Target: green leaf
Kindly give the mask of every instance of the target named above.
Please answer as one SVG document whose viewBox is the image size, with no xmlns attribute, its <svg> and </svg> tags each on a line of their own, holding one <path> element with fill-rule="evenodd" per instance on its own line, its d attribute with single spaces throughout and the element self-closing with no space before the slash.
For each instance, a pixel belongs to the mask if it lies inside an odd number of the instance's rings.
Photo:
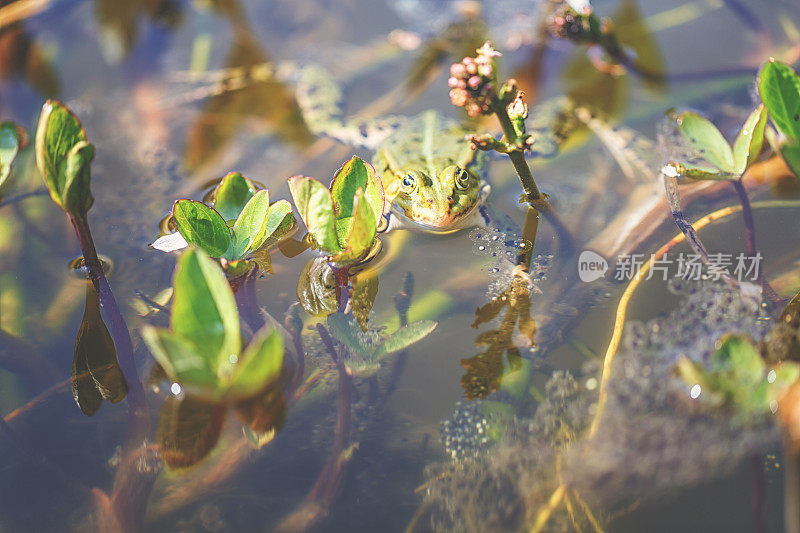
<svg viewBox="0 0 800 533">
<path fill-rule="evenodd" d="M 378 348 L 377 353 L 378 356 L 390 354 L 402 350 L 424 338 L 432 332 L 437 326 L 437 322 L 428 320 L 423 320 L 411 323 L 401 328 L 387 337 Z"/>
<path fill-rule="evenodd" d="M 800 143 L 800 77 L 790 66 L 784 63 L 770 59 L 761 69 L 758 76 L 758 88 L 759 94 L 775 124 L 784 135 Z"/>
<path fill-rule="evenodd" d="M 183 199 L 175 202 L 172 212 L 178 230 L 187 242 L 201 248 L 212 257 L 221 257 L 225 255 L 231 245 L 231 234 L 224 220 L 218 213 L 201 202 Z"/>
<path fill-rule="evenodd" d="M 282 369 L 284 353 L 283 339 L 279 329 L 265 326 L 255 335 L 245 350 L 240 359 L 232 368 L 233 372 L 226 397 L 230 399 L 239 399 L 251 397 L 260 392 L 279 377 Z"/>
<path fill-rule="evenodd" d="M 239 356 L 241 348 L 241 337 L 238 313 L 233 293 L 221 269 L 201 249 L 189 249 L 180 257 L 173 281 L 174 297 L 171 310 L 170 323 L 173 332 L 191 343 L 197 354 L 209 361 L 209 366 L 215 373 L 228 364 L 228 360 L 231 355 Z"/>
<path fill-rule="evenodd" d="M 292 233 L 296 227 L 296 221 L 294 217 L 291 204 L 285 200 L 279 200 L 270 206 L 269 211 L 268 219 L 265 231 L 265 238 L 260 247 L 271 248 L 278 244 L 284 238 Z"/>
<path fill-rule="evenodd" d="M 759 154 L 763 145 L 764 137 L 764 131 L 767 121 L 767 113 L 763 104 L 757 107 L 750 115 L 742 127 L 733 145 L 734 163 L 735 171 L 742 175 Z"/>
<path fill-rule="evenodd" d="M 225 176 L 215 190 L 213 207 L 220 214 L 224 220 L 236 220 L 248 202 L 255 194 L 256 189 L 252 182 L 237 172 L 231 172 Z"/>
<path fill-rule="evenodd" d="M 372 360 L 374 357 L 374 350 L 364 340 L 359 326 L 353 318 L 342 313 L 333 313 L 327 317 L 328 327 L 332 336 L 348 348 L 352 353 L 357 355 L 366 360 Z"/>
<path fill-rule="evenodd" d="M 179 383 L 183 389 L 190 393 L 209 398 L 218 398 L 221 394 L 218 385 L 218 379 L 211 365 L 211 361 L 200 354 L 193 343 L 165 329 L 146 326 L 142 330 L 142 337 L 154 357 L 171 381 Z"/>
<path fill-rule="evenodd" d="M 319 181 L 305 176 L 293 176 L 287 181 L 296 207 L 309 232 L 320 249 L 329 254 L 334 254 L 342 250 L 336 235 L 336 221 L 333 203 L 328 189 Z"/>
<path fill-rule="evenodd" d="M 696 113 L 692 112 L 685 112 L 678 115 L 678 124 L 681 132 L 694 148 L 710 163 L 725 172 L 733 172 L 735 169 L 732 149 L 722 134 L 713 123 Z"/>
<path fill-rule="evenodd" d="M 796 141 L 788 140 L 788 139 L 782 143 L 780 147 L 780 153 L 787 165 L 794 174 L 795 176 L 800 177 L 800 140 Z"/>
<path fill-rule="evenodd" d="M 89 173 L 88 164 L 91 160 L 89 148 L 84 145 L 75 151 L 76 144 L 87 142 L 85 132 L 78 118 L 62 103 L 54 100 L 48 100 L 43 107 L 36 133 L 35 148 L 37 165 L 45 181 L 53 201 L 74 216 L 84 216 L 85 212 L 70 210 L 92 205 L 91 195 L 89 189 Z M 68 164 L 70 168 L 69 178 L 73 184 L 69 204 L 65 195 L 68 177 L 67 170 Z"/>
<path fill-rule="evenodd" d="M 10 175 L 12 165 L 20 149 L 20 141 L 16 124 L 10 121 L 0 123 L 0 188 Z"/>
<path fill-rule="evenodd" d="M 364 195 L 362 189 L 357 189 L 355 196 L 354 215 L 349 223 L 349 231 L 346 238 L 346 248 L 341 253 L 334 255 L 329 259 L 333 262 L 344 265 L 356 263 L 365 257 L 371 249 L 377 234 L 376 220 L 371 207 Z"/>
<path fill-rule="evenodd" d="M 62 194 L 62 205 L 66 211 L 74 216 L 79 214 L 83 215 L 90 209 L 94 201 L 90 187 L 90 166 L 95 154 L 94 146 L 85 141 L 80 141 L 68 152 L 64 172 L 64 188 Z"/>
<path fill-rule="evenodd" d="M 270 207 L 268 190 L 261 190 L 253 196 L 240 213 L 232 229 L 233 239 L 232 253 L 230 259 L 239 259 L 256 250 L 263 244 L 267 236 L 268 214 Z"/>
<path fill-rule="evenodd" d="M 331 195 L 336 213 L 337 223 L 337 232 L 341 246 L 345 247 L 345 238 L 349 231 L 349 223 L 354 215 L 355 196 L 358 189 L 362 189 L 372 209 L 377 227 L 384 212 L 385 202 L 384 189 L 381 181 L 377 176 L 372 166 L 367 163 L 359 157 L 354 156 L 343 165 L 335 174 L 331 186 Z"/>
</svg>

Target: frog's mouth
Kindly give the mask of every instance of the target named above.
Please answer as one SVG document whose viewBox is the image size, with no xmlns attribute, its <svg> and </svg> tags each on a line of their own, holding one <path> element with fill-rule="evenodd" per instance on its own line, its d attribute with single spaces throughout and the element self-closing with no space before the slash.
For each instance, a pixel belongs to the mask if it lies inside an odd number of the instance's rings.
<svg viewBox="0 0 800 533">
<path fill-rule="evenodd" d="M 412 219 L 406 215 L 404 209 L 394 204 L 393 204 L 388 215 L 388 222 L 384 231 L 388 231 L 394 229 L 415 229 L 429 233 L 438 234 L 450 234 L 471 227 L 484 224 L 483 218 L 480 207 L 485 204 L 491 189 L 488 183 L 482 182 L 478 196 L 472 207 L 467 211 L 457 217 L 450 223 L 442 225 L 430 224 Z"/>
</svg>

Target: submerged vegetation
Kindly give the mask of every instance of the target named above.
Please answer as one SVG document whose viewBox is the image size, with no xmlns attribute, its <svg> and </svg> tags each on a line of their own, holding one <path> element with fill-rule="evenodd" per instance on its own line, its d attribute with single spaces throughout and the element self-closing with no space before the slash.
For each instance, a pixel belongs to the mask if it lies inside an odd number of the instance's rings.
<svg viewBox="0 0 800 533">
<path fill-rule="evenodd" d="M 405 520 L 408 531 L 606 531 L 668 493 L 727 475 L 749 459 L 754 465 L 753 513 L 759 530 L 768 522 L 800 533 L 800 296 L 794 216 L 800 177 L 800 79 L 795 48 L 769 43 L 761 27 L 751 28 L 764 47 L 759 70 L 698 73 L 703 82 L 669 100 L 659 95 L 666 81 L 696 76 L 666 71 L 633 3 L 624 1 L 619 21 L 601 17 L 587 1 L 544 2 L 533 39 L 491 43 L 502 31 L 486 25 L 494 5 L 459 7 L 456 20 L 427 42 L 417 33 L 399 29 L 348 56 L 317 51 L 316 64 L 301 66 L 267 59 L 245 10 L 234 1 L 179 8 L 169 2 L 141 9 L 174 30 L 185 8 L 206 27 L 219 16 L 237 32 L 226 69 L 211 71 L 210 33 L 194 36 L 189 71 L 169 72 L 180 82 L 204 82 L 184 102 L 205 102 L 178 171 L 185 187 L 122 199 L 112 141 L 91 134 L 100 122 L 124 121 L 127 106 L 138 106 L 125 150 L 168 139 L 174 132 L 158 87 L 145 80 L 86 128 L 77 115 L 93 115 L 87 102 L 35 98 L 41 111 L 30 151 L 22 112 L 0 125 L 0 250 L 21 264 L 0 278 L 0 443 L 12 450 L 9 483 L 33 470 L 58 486 L 46 492 L 69 491 L 70 528 L 112 531 L 265 527 L 284 532 L 357 525 L 363 499 L 382 530 Z M 32 436 L 65 390 L 72 394 L 65 439 L 112 420 L 102 436 L 113 451 L 90 446 L 77 469 Z M 131 234 L 139 258 L 99 255 L 91 229 L 128 225 L 127 217 L 145 219 L 162 234 L 149 245 Z M 579 45 L 570 67 L 582 82 L 549 101 L 541 98 L 545 55 L 567 42 Z M 611 102 L 629 77 L 650 93 L 632 121 L 658 117 L 658 144 L 622 124 Z M 124 62 L 135 47 L 138 9 L 117 20 L 101 1 L 97 10 L 109 57 Z M 762 456 L 780 447 L 784 463 L 781 517 L 764 515 Z M 409 81 L 379 100 L 380 82 L 362 84 L 360 77 L 419 48 Z M 430 109 L 413 118 L 395 114 L 429 88 L 467 113 L 462 127 Z M 64 213 L 82 253 L 69 267 L 83 282 L 76 291 L 73 276 L 57 291 L 47 261 L 75 255 Z M 73 308 L 83 289 L 87 294 L 69 371 L 60 357 Z M 328 69 L 374 101 L 349 119 L 343 118 L 342 92 Z M 285 139 L 250 162 L 241 156 L 252 132 Z M 688 110 L 750 85 L 755 102 Z M 19 27 L 10 6 L 46 9 L 18 0 L 0 8 L 0 35 Z M 123 203 L 154 205 L 166 218 L 116 208 Z M 756 214 L 778 218 L 756 243 Z M 9 497 L 0 529 L 21 525 Z M 440 425 L 454 392 L 465 401 Z M 153 268 L 157 257 L 177 260 L 174 270 Z M 523 67 L 502 63 L 511 55 L 529 57 Z M 104 403 L 127 402 L 127 420 L 119 425 L 119 407 Z M 432 442 L 429 426 L 441 428 L 441 447 Z M 704 229 L 718 220 L 729 236 Z M 44 304 L 32 303 L 46 291 L 58 293 Z M 222 129 L 198 142 L 211 123 Z M 225 492 L 238 482 L 248 496 Z M 126 277 L 142 285 L 121 292 Z M 363 150 L 374 151 L 373 166 L 362 158 Z M 243 504 L 256 491 L 257 510 Z M 332 177 L 328 185 L 303 173 Z M 483 151 L 495 157 L 487 173 Z M 472 339 L 459 328 L 482 329 Z M 401 507 L 383 515 L 388 500 Z M 625 31 L 639 34 L 636 49 Z M 800 31 L 786 21 L 786 35 Z"/>
</svg>

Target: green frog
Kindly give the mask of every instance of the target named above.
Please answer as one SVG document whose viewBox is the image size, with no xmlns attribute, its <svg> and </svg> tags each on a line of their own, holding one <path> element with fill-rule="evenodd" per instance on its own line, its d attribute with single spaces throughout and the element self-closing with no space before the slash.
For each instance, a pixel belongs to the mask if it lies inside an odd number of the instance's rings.
<svg viewBox="0 0 800 533">
<path fill-rule="evenodd" d="M 387 201 L 392 205 L 379 231 L 384 232 L 399 228 L 417 228 L 434 233 L 447 233 L 488 222 L 483 208 L 491 188 L 483 179 L 486 155 L 473 149 L 465 138 L 466 130 L 443 118 L 433 111 L 426 111 L 400 127 L 384 141 L 373 158 L 373 164 L 383 183 Z"/>
<path fill-rule="evenodd" d="M 485 154 L 472 149 L 466 137 L 469 131 L 432 110 L 426 111 L 415 117 L 388 116 L 366 121 L 342 116 L 342 90 L 325 69 L 315 66 L 307 66 L 297 71 L 295 79 L 297 101 L 307 124 L 313 133 L 330 137 L 346 144 L 360 146 L 374 151 L 373 165 L 381 180 L 391 209 L 378 231 L 385 232 L 395 229 L 414 228 L 436 233 L 448 233 L 487 222 L 486 214 L 481 212 L 490 191 L 489 185 L 483 180 L 486 160 Z"/>
</svg>

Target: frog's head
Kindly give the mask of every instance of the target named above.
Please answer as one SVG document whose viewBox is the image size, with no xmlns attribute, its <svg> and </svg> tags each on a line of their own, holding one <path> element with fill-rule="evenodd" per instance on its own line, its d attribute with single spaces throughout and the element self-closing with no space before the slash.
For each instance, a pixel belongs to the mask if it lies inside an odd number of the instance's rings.
<svg viewBox="0 0 800 533">
<path fill-rule="evenodd" d="M 457 165 L 451 165 L 436 173 L 431 174 L 420 170 L 412 170 L 392 181 L 387 188 L 387 197 L 396 207 L 402 210 L 407 218 L 434 231 L 445 231 L 458 228 L 460 222 L 475 209 L 479 202 L 480 180 L 472 171 Z"/>
</svg>

